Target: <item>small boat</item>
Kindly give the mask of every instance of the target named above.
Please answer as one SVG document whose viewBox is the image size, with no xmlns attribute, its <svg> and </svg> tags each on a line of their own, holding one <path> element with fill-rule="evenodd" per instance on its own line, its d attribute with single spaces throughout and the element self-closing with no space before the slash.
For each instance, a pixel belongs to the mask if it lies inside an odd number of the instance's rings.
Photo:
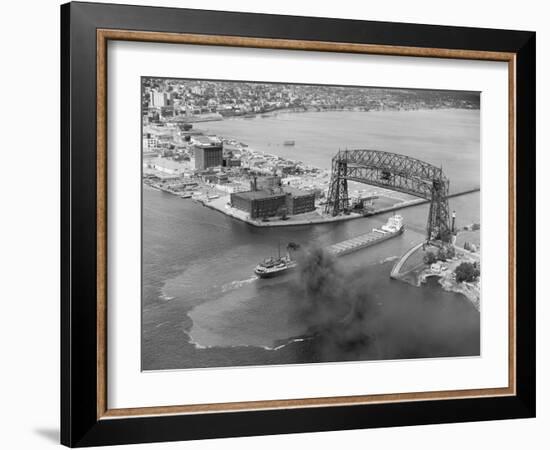
<svg viewBox="0 0 550 450">
<path fill-rule="evenodd" d="M 185 199 L 191 198 L 192 197 L 192 193 L 186 192 L 188 193 L 184 193 L 180 194 L 180 198 Z"/>
<path fill-rule="evenodd" d="M 258 264 L 254 270 L 254 273 L 260 278 L 270 278 L 281 275 L 290 271 L 291 271 L 297 267 L 297 262 L 291 258 L 289 250 L 298 248 L 297 244 L 292 243 L 287 246 L 287 253 L 284 257 L 280 255 L 280 245 L 279 248 L 279 252 L 278 257 L 268 257 L 262 262 Z"/>
<path fill-rule="evenodd" d="M 216 194 L 209 194 L 208 193 L 207 198 L 209 201 L 215 199 L 219 198 L 220 196 Z"/>
<path fill-rule="evenodd" d="M 258 277 L 263 278 L 271 278 L 282 274 L 289 271 L 297 267 L 297 262 L 293 260 L 287 255 L 282 257 L 277 258 L 273 257 L 269 257 L 262 262 L 258 264 L 254 270 L 254 272 Z"/>
<path fill-rule="evenodd" d="M 283 143 L 284 146 L 293 146 L 295 145 L 295 141 L 293 140 L 285 140 Z"/>
</svg>

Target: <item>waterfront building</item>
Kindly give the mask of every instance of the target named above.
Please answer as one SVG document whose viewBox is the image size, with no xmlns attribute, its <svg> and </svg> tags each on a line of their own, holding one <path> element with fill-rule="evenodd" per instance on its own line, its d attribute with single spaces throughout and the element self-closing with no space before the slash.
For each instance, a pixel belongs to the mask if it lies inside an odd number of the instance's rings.
<svg viewBox="0 0 550 450">
<path fill-rule="evenodd" d="M 281 176 L 271 175 L 273 176 L 266 176 L 254 177 L 251 181 L 251 190 L 268 190 L 276 188 L 281 187 Z"/>
<path fill-rule="evenodd" d="M 315 196 L 313 192 L 305 191 L 289 187 L 280 188 L 265 190 L 254 190 L 243 192 L 231 193 L 231 205 L 236 208 L 249 213 L 251 219 L 254 219 L 286 214 L 291 215 L 301 214 L 315 210 Z"/>
<path fill-rule="evenodd" d="M 198 135 L 199 136 L 193 136 L 192 139 L 195 157 L 195 169 L 200 170 L 205 170 L 211 167 L 223 166 L 223 146 L 222 141 L 215 137 Z"/>
<path fill-rule="evenodd" d="M 195 169 L 200 170 L 204 170 L 208 168 L 212 167 L 223 166 L 222 146 L 204 147 L 199 147 L 195 146 L 194 150 L 195 156 Z"/>
<path fill-rule="evenodd" d="M 351 196 L 351 200 L 352 208 L 365 209 L 374 208 L 374 201 L 378 199 L 378 195 L 367 194 L 360 192 L 355 195 Z"/>
<path fill-rule="evenodd" d="M 282 191 L 275 192 L 263 191 L 248 191 L 244 192 L 232 193 L 230 198 L 232 206 L 236 208 L 249 213 L 251 219 L 261 218 L 274 216 L 278 214 L 282 214 L 282 210 L 286 205 L 286 193 Z"/>
<path fill-rule="evenodd" d="M 287 213 L 291 215 L 301 214 L 303 213 L 310 212 L 315 210 L 315 193 L 313 192 L 300 190 L 300 189 L 289 187 L 285 187 L 284 190 L 287 194 L 287 200 L 286 204 L 287 208 Z"/>
<path fill-rule="evenodd" d="M 229 182 L 228 175 L 224 173 L 217 173 L 216 176 L 215 183 L 218 184 L 225 184 Z"/>
<path fill-rule="evenodd" d="M 224 156 L 222 165 L 225 167 L 241 167 L 241 159 L 232 157 L 225 157 Z"/>
<path fill-rule="evenodd" d="M 201 174 L 201 178 L 205 183 L 209 183 L 214 184 L 217 182 L 218 178 L 218 173 L 210 171 L 206 171 Z"/>
</svg>

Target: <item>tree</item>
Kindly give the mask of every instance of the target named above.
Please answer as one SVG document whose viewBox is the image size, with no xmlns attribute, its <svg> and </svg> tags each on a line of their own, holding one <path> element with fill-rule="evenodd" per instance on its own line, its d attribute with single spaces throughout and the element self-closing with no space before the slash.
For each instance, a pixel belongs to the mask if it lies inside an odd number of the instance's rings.
<svg viewBox="0 0 550 450">
<path fill-rule="evenodd" d="M 436 262 L 437 260 L 437 258 L 434 252 L 430 251 L 427 251 L 423 258 L 425 264 L 430 264 L 430 265 Z"/>
<path fill-rule="evenodd" d="M 462 262 L 455 270 L 456 282 L 464 282 L 462 281 L 470 282 L 474 281 L 480 276 L 480 271 L 476 264 L 466 262 Z"/>
<path fill-rule="evenodd" d="M 442 247 L 438 250 L 437 258 L 438 260 L 445 261 L 454 257 L 456 253 L 454 247 L 451 245 L 447 245 Z"/>
<path fill-rule="evenodd" d="M 447 245 L 446 250 L 446 255 L 447 259 L 451 259 L 456 256 L 456 250 L 454 246 L 452 245 Z"/>
<path fill-rule="evenodd" d="M 447 259 L 447 253 L 444 247 L 441 247 L 438 251 L 437 255 L 437 259 L 441 261 L 446 261 Z"/>
</svg>

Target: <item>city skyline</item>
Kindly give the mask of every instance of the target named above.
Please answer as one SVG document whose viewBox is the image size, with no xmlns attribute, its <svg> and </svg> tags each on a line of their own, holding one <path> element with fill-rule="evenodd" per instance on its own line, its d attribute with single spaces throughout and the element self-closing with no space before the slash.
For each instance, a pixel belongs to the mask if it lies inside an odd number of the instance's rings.
<svg viewBox="0 0 550 450">
<path fill-rule="evenodd" d="M 225 116 L 244 114 L 252 112 L 259 113 L 272 111 L 283 108 L 325 108 L 354 107 L 366 110 L 436 108 L 443 106 L 472 109 L 479 108 L 479 96 L 477 92 L 415 89 L 396 89 L 380 87 L 342 86 L 236 81 L 179 79 L 147 77 L 143 77 L 143 107 L 148 108 L 165 107 L 180 108 L 187 112 L 191 109 L 195 113 L 218 112 Z"/>
</svg>

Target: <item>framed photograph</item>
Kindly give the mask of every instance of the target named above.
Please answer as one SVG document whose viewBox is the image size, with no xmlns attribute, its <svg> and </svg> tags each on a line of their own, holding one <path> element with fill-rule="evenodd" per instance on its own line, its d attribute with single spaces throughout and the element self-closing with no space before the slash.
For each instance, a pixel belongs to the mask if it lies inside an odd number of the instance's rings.
<svg viewBox="0 0 550 450">
<path fill-rule="evenodd" d="M 61 7 L 62 243 L 61 353 L 62 357 L 61 441 L 70 447 L 531 417 L 535 416 L 535 33 L 531 32 L 71 2 Z"/>
</svg>

